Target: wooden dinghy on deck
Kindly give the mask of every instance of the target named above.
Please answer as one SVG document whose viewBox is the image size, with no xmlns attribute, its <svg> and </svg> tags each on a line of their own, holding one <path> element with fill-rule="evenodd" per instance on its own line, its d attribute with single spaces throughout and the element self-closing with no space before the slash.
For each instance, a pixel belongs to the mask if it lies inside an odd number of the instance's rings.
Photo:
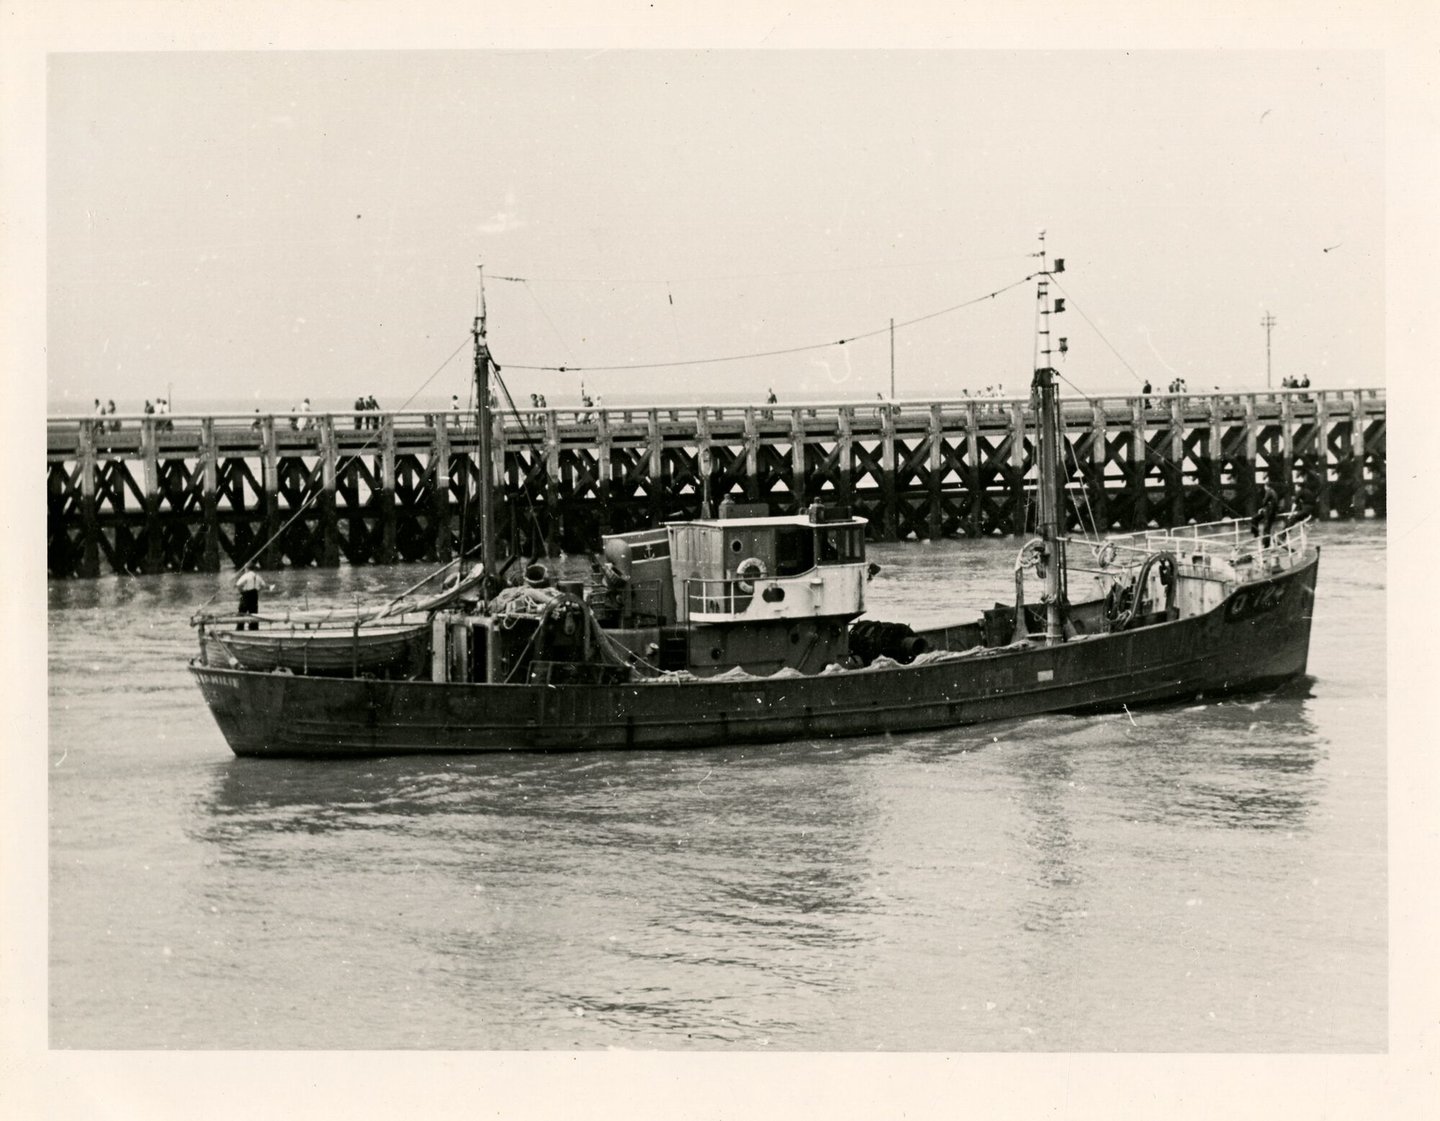
<svg viewBox="0 0 1440 1121">
<path fill-rule="evenodd" d="M 281 669 L 297 674 L 390 677 L 414 677 L 425 669 L 429 658 L 431 628 L 430 621 L 381 623 L 366 622 L 347 625 L 341 620 L 309 625 L 303 620 L 276 620 L 257 617 L 264 629 L 250 630 L 225 629 L 232 619 L 243 625 L 256 616 L 222 616 L 205 623 L 200 633 L 205 664 L 265 672 Z"/>
</svg>

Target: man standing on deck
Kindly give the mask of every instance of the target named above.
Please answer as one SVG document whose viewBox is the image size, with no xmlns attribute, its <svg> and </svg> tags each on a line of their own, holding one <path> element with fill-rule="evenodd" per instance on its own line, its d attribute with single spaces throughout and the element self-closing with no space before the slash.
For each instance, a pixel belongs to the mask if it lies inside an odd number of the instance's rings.
<svg viewBox="0 0 1440 1121">
<path fill-rule="evenodd" d="M 259 607 L 259 594 L 261 590 L 273 590 L 273 586 L 266 583 L 255 569 L 245 569 L 236 580 L 236 586 L 240 593 L 238 613 L 242 615 L 257 616 Z M 237 623 L 236 630 L 258 630 L 258 622 L 252 618 L 247 625 L 244 621 Z"/>
<path fill-rule="evenodd" d="M 1279 512 L 1280 499 L 1272 482 L 1266 483 L 1259 508 L 1251 519 L 1252 537 L 1260 536 L 1262 548 L 1269 548 L 1273 527 Z"/>
</svg>

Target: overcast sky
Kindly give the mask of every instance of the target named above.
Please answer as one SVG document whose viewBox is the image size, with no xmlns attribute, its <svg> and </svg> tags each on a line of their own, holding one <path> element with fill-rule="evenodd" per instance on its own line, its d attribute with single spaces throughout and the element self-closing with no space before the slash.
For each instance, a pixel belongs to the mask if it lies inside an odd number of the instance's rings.
<svg viewBox="0 0 1440 1121">
<path fill-rule="evenodd" d="M 48 99 L 48 394 L 52 407 L 88 409 L 92 397 L 115 398 L 125 411 L 173 386 L 175 400 L 345 398 L 364 391 L 396 406 L 461 347 L 424 393 L 465 395 L 478 262 L 485 263 L 491 343 L 514 392 L 572 401 L 580 390 L 668 399 L 777 392 L 783 400 L 867 397 L 889 389 L 887 328 L 1009 287 L 1033 271 L 1037 229 L 1068 265 L 1061 279 L 1072 309 L 1056 327 L 1071 342 L 1063 373 L 1083 392 L 1123 391 L 1183 375 L 1192 389 L 1264 386 L 1266 310 L 1275 314 L 1274 377 L 1305 373 L 1321 386 L 1383 385 L 1384 71 L 1377 53 L 1229 52 L 422 52 L 71 54 L 51 57 Z M 895 332 L 899 396 L 954 396 L 998 383 L 1022 392 L 1032 363 L 1034 289 L 1028 284 Z M 843 346 L 744 362 L 565 375 L 520 367 L 675 363 L 799 347 L 875 331 L 880 335 Z"/>
</svg>

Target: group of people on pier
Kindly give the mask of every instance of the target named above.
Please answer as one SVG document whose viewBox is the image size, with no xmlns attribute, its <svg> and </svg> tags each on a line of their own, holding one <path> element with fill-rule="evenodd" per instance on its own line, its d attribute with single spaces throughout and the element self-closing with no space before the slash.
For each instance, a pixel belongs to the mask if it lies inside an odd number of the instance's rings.
<svg viewBox="0 0 1440 1121">
<path fill-rule="evenodd" d="M 98 398 L 94 400 L 94 415 L 101 418 L 113 417 L 117 410 L 116 402 L 112 399 L 104 406 Z M 121 425 L 119 419 L 101 419 L 101 430 L 119 431 Z"/>
<path fill-rule="evenodd" d="M 1185 402 L 1184 395 L 1189 391 L 1185 378 L 1177 376 L 1168 384 L 1166 392 L 1173 396 L 1179 397 L 1182 407 Z M 1147 409 L 1151 407 L 1150 395 L 1154 392 L 1150 381 L 1147 377 L 1143 383 L 1141 391 L 1141 409 Z"/>
<path fill-rule="evenodd" d="M 104 405 L 97 397 L 94 401 L 94 416 L 101 418 L 99 427 L 101 431 L 119 432 L 122 424 L 117 414 L 117 406 L 115 400 L 109 399 Z M 173 421 L 168 418 L 171 410 L 168 399 L 160 397 L 153 403 L 147 398 L 144 403 L 143 412 L 145 416 L 159 415 L 165 418 L 156 425 L 163 430 L 171 430 L 174 426 Z"/>
<path fill-rule="evenodd" d="M 353 407 L 356 413 L 369 412 L 373 413 L 380 411 L 380 406 L 373 395 L 356 397 Z M 354 419 L 354 428 L 358 430 L 363 429 L 378 429 L 380 425 L 379 417 L 363 416 L 356 415 Z"/>
</svg>

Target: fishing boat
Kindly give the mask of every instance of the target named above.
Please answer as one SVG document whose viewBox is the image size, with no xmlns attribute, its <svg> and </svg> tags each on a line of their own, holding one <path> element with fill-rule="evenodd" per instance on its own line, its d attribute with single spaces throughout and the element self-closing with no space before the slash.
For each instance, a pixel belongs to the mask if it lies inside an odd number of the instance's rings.
<svg viewBox="0 0 1440 1121">
<path fill-rule="evenodd" d="M 1049 333 L 1051 268 L 1041 247 L 1038 289 L 1041 325 L 1031 392 L 1037 433 L 1037 535 L 1016 554 L 1013 596 L 963 620 L 918 627 L 866 617 L 866 519 L 817 504 L 791 515 L 725 500 L 712 516 L 604 537 L 589 582 L 550 582 L 542 574 L 511 588 L 498 579 L 491 479 L 480 483 L 481 560 L 465 583 L 470 593 L 426 606 L 424 664 L 378 672 L 344 656 L 340 641 L 325 661 L 258 663 L 264 642 L 208 629 L 191 670 L 231 750 L 240 756 L 335 757 L 416 753 L 705 747 L 907 732 L 1055 712 L 1088 712 L 1272 687 L 1305 673 L 1319 556 L 1305 521 L 1279 526 L 1238 519 L 1084 541 L 1066 535 L 1059 396 Z M 481 463 L 488 465 L 490 357 L 483 299 L 473 329 Z M 1071 575 L 1093 576 L 1094 595 L 1071 601 Z M 211 657 L 212 639 L 233 656 L 228 663 Z"/>
</svg>

